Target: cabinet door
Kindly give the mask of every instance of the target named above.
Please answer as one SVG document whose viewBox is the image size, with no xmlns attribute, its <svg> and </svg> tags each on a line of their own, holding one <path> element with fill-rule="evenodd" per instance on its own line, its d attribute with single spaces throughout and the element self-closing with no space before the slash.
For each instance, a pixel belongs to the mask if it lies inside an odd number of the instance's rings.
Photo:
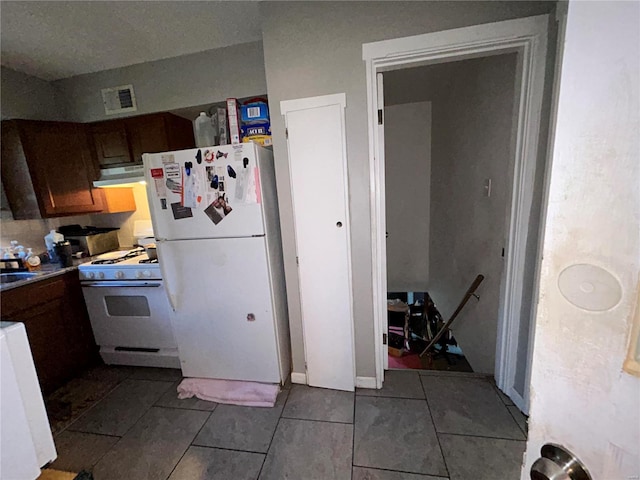
<svg viewBox="0 0 640 480">
<path fill-rule="evenodd" d="M 2 319 L 24 323 L 39 382 L 44 393 L 49 393 L 58 387 L 73 374 L 68 371 L 73 365 L 68 356 L 68 339 L 64 332 L 63 325 L 66 320 L 65 295 L 65 281 L 61 276 L 54 279 L 46 280 L 7 291 L 2 294 Z"/>
<path fill-rule="evenodd" d="M 93 363 L 98 357 L 98 349 L 96 345 L 85 302 L 77 271 L 72 271 L 63 276 L 65 283 L 64 303 L 65 313 L 65 319 L 61 326 L 68 343 L 68 351 L 67 353 L 73 372 L 80 370 Z"/>
<path fill-rule="evenodd" d="M 99 165 L 103 167 L 129 163 L 132 161 L 131 154 L 129 148 L 125 123 L 117 120 L 111 121 L 95 123 L 90 126 L 93 141 Z"/>
<path fill-rule="evenodd" d="M 2 315 L 2 320 L 20 322 L 24 323 L 38 378 L 42 389 L 45 394 L 52 392 L 79 372 L 96 361 L 97 351 L 76 270 L 63 275 L 19 287 L 4 292 L 0 295 Z"/>
<path fill-rule="evenodd" d="M 130 140 L 133 161 L 137 163 L 142 163 L 142 153 L 157 153 L 169 150 L 167 138 L 167 133 L 164 116 L 159 115 L 136 117 L 125 120 Z"/>
<path fill-rule="evenodd" d="M 85 127 L 80 124 L 57 122 L 25 122 L 23 126 L 26 155 L 43 216 L 48 217 L 75 214 L 98 212 L 103 209 L 102 191 L 94 189 L 92 183 L 97 177 L 96 166 Z"/>
</svg>

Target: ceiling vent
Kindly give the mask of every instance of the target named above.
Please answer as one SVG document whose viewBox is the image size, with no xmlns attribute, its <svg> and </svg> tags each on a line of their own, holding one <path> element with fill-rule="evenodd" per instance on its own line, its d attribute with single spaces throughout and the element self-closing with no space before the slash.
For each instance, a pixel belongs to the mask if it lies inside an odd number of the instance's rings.
<svg viewBox="0 0 640 480">
<path fill-rule="evenodd" d="M 105 114 L 109 115 L 113 114 L 137 111 L 136 99 L 132 85 L 125 85 L 117 87 L 102 89 L 102 96 L 105 109 Z"/>
</svg>

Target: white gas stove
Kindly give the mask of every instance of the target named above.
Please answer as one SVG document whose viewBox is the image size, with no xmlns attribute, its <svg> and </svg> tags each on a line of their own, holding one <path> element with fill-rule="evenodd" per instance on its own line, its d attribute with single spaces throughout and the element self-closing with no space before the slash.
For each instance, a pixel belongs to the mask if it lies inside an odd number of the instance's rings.
<svg viewBox="0 0 640 480">
<path fill-rule="evenodd" d="M 100 353 L 105 363 L 112 364 L 180 368 L 177 347 L 170 321 L 171 310 L 165 290 L 159 265 L 156 260 L 150 261 L 143 248 L 111 252 L 96 257 L 93 261 L 79 265 L 80 280 L 95 339 L 100 347 Z"/>
<path fill-rule="evenodd" d="M 162 280 L 161 271 L 157 260 L 150 260 L 143 249 L 139 248 L 138 249 L 117 251 L 100 255 L 90 262 L 83 263 L 79 267 L 81 281 L 103 280 L 108 281 L 113 280 L 117 281 L 130 280 Z"/>
</svg>

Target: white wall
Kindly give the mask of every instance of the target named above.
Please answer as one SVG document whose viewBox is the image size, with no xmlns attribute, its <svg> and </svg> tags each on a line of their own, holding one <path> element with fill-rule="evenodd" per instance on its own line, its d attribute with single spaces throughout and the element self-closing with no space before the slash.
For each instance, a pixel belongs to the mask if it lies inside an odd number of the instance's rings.
<svg viewBox="0 0 640 480">
<path fill-rule="evenodd" d="M 521 479 L 528 479 L 530 467 L 545 442 L 563 444 L 581 459 L 595 479 L 619 480 L 637 478 L 640 473 L 640 379 L 621 371 L 629 340 L 634 309 L 640 306 L 637 291 L 640 269 L 640 165 L 639 161 L 640 101 L 640 36 L 638 26 L 640 7 L 638 2 L 569 2 L 558 98 L 558 106 L 548 200 L 531 384 L 531 414 L 525 467 Z M 622 294 L 620 303 L 604 311 L 586 311 L 567 301 L 559 290 L 558 277 L 564 269 L 575 264 L 592 264 L 608 271 L 620 283 Z M 587 289 L 588 284 L 575 285 Z"/>
<path fill-rule="evenodd" d="M 67 116 L 70 121 L 87 122 L 117 117 L 118 115 L 105 116 L 100 89 L 133 83 L 138 109 L 133 115 L 172 110 L 224 101 L 228 97 L 239 98 L 260 95 L 266 93 L 266 86 L 262 46 L 261 42 L 253 42 L 176 57 L 78 76 L 53 82 L 54 86 L 60 91 L 67 105 Z"/>
<path fill-rule="evenodd" d="M 388 233 L 387 244 L 387 289 L 391 292 L 427 291 L 429 278 L 429 239 L 430 205 L 431 139 L 431 102 L 419 102 L 385 106 L 385 139 L 386 227 Z"/>
<path fill-rule="evenodd" d="M 375 362 L 371 260 L 371 233 L 369 203 L 369 168 L 367 127 L 366 80 L 362 51 L 363 43 L 443 30 L 477 24 L 542 14 L 553 11 L 555 2 L 373 2 L 262 2 L 264 56 L 269 97 L 272 108 L 272 128 L 285 261 L 285 271 L 288 291 L 298 291 L 292 204 L 289 189 L 289 175 L 283 119 L 278 114 L 279 101 L 283 100 L 345 92 L 347 97 L 346 119 L 348 169 L 349 174 L 353 285 L 356 349 L 356 370 L 358 376 L 375 377 Z M 299 299 L 294 295 L 288 295 L 291 329 L 293 365 L 294 372 L 304 373 L 304 353 Z"/>
<path fill-rule="evenodd" d="M 479 301 L 472 299 L 452 326 L 453 332 L 474 371 L 493 374 L 494 370 L 500 291 L 504 266 L 502 249 L 505 245 L 507 215 L 510 197 L 514 155 L 512 144 L 514 114 L 516 54 L 508 54 L 458 62 L 442 68 L 454 68 L 445 87 L 434 92 L 433 117 L 430 258 L 430 294 L 445 319 L 450 317 L 469 286 L 479 273 L 486 277 L 478 290 Z M 491 179 L 491 195 L 487 198 L 484 186 L 485 179 Z M 437 70 L 441 65 L 430 67 Z"/>
</svg>

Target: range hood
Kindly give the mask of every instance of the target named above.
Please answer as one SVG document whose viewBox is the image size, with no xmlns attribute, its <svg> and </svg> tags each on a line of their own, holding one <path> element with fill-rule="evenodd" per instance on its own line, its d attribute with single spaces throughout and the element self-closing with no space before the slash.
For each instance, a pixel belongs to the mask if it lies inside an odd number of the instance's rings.
<svg viewBox="0 0 640 480">
<path fill-rule="evenodd" d="M 137 183 L 144 183 L 144 168 L 142 164 L 116 167 L 105 168 L 101 169 L 101 175 L 99 180 L 93 182 L 94 187 L 114 187 L 131 186 Z"/>
</svg>

